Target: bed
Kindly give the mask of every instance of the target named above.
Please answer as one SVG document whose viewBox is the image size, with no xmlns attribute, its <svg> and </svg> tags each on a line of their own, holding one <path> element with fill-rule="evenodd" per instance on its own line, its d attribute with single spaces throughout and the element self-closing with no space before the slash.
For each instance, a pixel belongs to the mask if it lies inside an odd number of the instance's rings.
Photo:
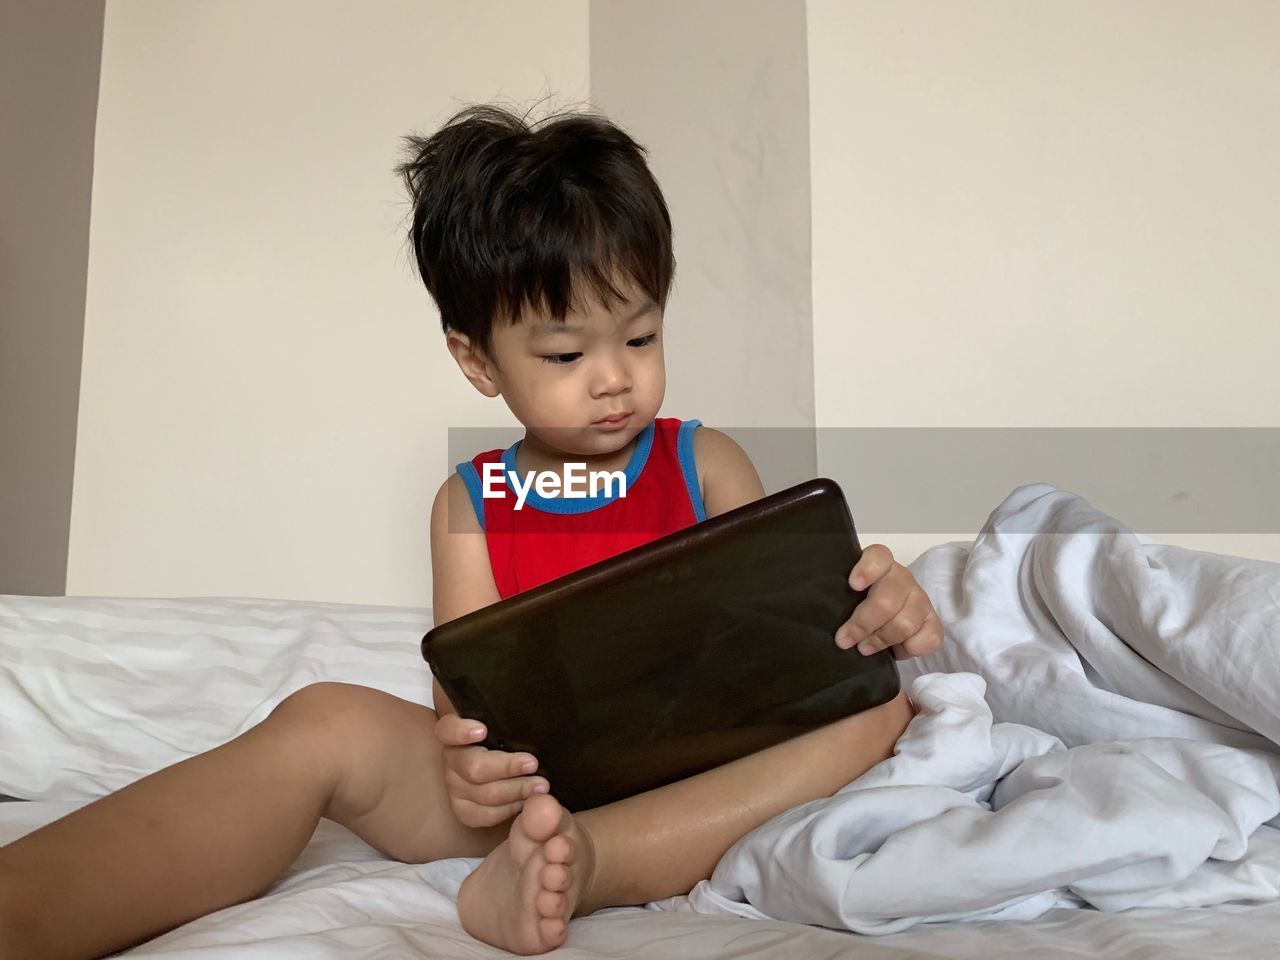
<svg viewBox="0 0 1280 960">
<path fill-rule="evenodd" d="M 0 794 L 22 799 L 0 803 L 0 843 L 7 842 L 151 771 L 216 745 L 257 723 L 285 696 L 313 681 L 334 680 L 361 683 L 418 703 L 431 704 L 431 683 L 417 644 L 432 622 L 429 609 L 243 598 L 0 597 Z M 605 910 L 574 922 L 560 956 L 658 958 L 815 957 L 974 958 L 1148 955 L 1164 958 L 1274 958 L 1280 941 L 1280 854 L 1267 860 L 1280 818 L 1254 827 L 1246 898 L 1223 899 L 1237 888 L 1219 888 L 1214 903 L 1107 910 L 1064 900 L 1029 919 L 914 920 L 903 929 L 869 935 L 852 922 L 819 923 L 759 898 L 737 896 L 754 841 L 744 838 L 701 892 L 659 904 Z M 459 859 L 415 866 L 386 860 L 343 828 L 323 820 L 304 853 L 264 896 L 197 920 L 120 955 L 211 960 L 248 957 L 295 958 L 486 957 L 508 955 L 470 939 L 461 928 L 455 910 L 457 887 L 478 861 Z M 1123 698 L 1138 705 L 1116 717 L 1194 742 L 1228 747 L 1265 762 L 1280 754 L 1271 724 L 1275 688 L 1223 702 L 1180 665 L 1154 665 L 1131 630 L 1123 642 L 1126 660 L 1094 638 L 1067 651 L 1067 661 L 1109 705 Z M 984 643 L 999 633 L 975 616 L 966 576 L 993 581 L 979 554 L 1000 532 L 998 518 L 1032 506 L 1088 504 L 1060 491 L 1036 485 L 1016 490 L 974 541 L 940 545 L 912 566 L 952 630 L 943 659 L 911 664 L 903 680 L 970 672 L 994 686 L 1002 660 L 982 661 Z M 1280 651 L 1280 566 L 1143 543 L 1144 576 L 1184 562 L 1230 572 L 1239 605 L 1221 614 L 1238 625 L 1246 608 L 1256 617 L 1249 636 L 1273 649 L 1246 668 L 1271 671 Z M 1021 552 L 1004 550 L 998 558 L 1041 625 L 1070 618 L 1055 602 L 1035 547 L 1046 531 L 1022 534 Z M 1066 749 L 1089 740 L 1077 715 L 1017 717 L 1025 702 L 986 695 L 1000 720 L 1042 722 Z M 1119 689 L 1139 660 L 1152 669 L 1185 671 L 1176 681 L 1187 697 L 1142 678 L 1149 705 Z M 1082 568 L 1097 569 L 1099 550 L 1114 549 L 1128 532 L 1118 528 L 1109 547 L 1095 538 Z M 1118 638 L 1122 613 L 1095 596 L 1090 601 Z M 876 858 L 871 850 L 843 863 L 842 884 Z M 1062 595 L 1081 593 L 1070 576 L 1062 578 Z M 778 859 L 811 855 L 793 844 Z M 877 791 L 854 789 L 846 797 L 864 801 Z M 925 870 L 913 881 L 922 889 L 932 881 Z M 1183 618 L 1187 630 L 1214 628 Z M 1168 622 L 1169 603 L 1152 614 Z M 1117 720 L 1107 729 L 1132 737 Z M 765 832 L 754 843 L 782 841 Z M 1052 651 L 1061 629 L 1044 643 Z"/>
</svg>

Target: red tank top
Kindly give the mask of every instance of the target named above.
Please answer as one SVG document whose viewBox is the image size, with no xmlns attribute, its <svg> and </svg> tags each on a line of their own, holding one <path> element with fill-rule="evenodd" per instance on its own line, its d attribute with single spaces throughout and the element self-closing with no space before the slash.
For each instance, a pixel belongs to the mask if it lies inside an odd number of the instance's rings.
<svg viewBox="0 0 1280 960">
<path fill-rule="evenodd" d="M 485 532 L 491 566 L 500 597 L 505 598 L 706 519 L 693 456 L 694 431 L 701 421 L 657 417 L 639 434 L 625 470 L 625 496 L 617 483 L 590 496 L 590 473 L 579 470 L 577 487 L 589 494 L 582 497 L 542 497 L 531 484 L 523 505 L 517 510 L 518 497 L 507 471 L 518 473 L 515 459 L 520 440 L 505 449 L 488 450 L 456 466 L 467 487 L 480 525 Z M 497 496 L 484 496 L 485 463 L 497 464 L 503 473 L 488 486 Z M 522 488 L 529 479 L 521 476 Z"/>
</svg>

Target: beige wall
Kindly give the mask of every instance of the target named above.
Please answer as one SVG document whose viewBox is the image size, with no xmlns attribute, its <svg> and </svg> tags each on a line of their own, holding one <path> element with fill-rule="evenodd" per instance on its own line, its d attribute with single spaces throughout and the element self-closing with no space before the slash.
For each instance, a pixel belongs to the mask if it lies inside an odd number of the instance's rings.
<svg viewBox="0 0 1280 960">
<path fill-rule="evenodd" d="M 1280 427 L 1280 276 L 1275 255 L 1280 248 L 1280 53 L 1280 6 L 1267 0 L 1038 3 L 808 0 L 808 29 L 812 157 L 814 358 L 817 419 L 820 427 Z M 1121 518 L 1181 519 L 1179 510 L 1242 481 L 1275 530 L 1275 460 L 1221 462 L 1196 484 L 1170 468 L 1149 469 L 1156 437 L 1135 436 L 1134 448 L 1063 460 L 1058 437 L 1006 434 L 949 449 L 942 432 L 919 435 L 821 434 L 819 469 L 842 480 L 870 516 L 892 501 L 894 520 L 911 519 L 910 506 L 953 494 L 952 525 L 884 539 L 908 556 L 944 534 L 971 536 L 989 508 L 1016 484 L 1044 479 L 1080 493 Z M 1194 547 L 1280 559 L 1280 536 L 1175 533 L 1168 538 Z M 914 461 L 909 448 L 927 439 L 935 453 Z M 1181 436 L 1186 444 L 1213 447 L 1202 433 Z"/>
<path fill-rule="evenodd" d="M 809 149 L 804 0 L 654 0 L 641 4 L 625 0 L 594 0 L 591 6 L 592 100 L 649 148 L 651 163 L 671 210 L 678 267 L 672 301 L 666 313 L 668 386 L 664 415 L 697 418 L 736 437 L 752 455 L 770 492 L 814 476 L 816 467 L 811 319 Z"/>
<path fill-rule="evenodd" d="M 0 594 L 59 595 L 64 593 L 75 446 L 94 135 L 103 13 L 102 2 L 46 0 L 40 3 L 5 3 L 0 10 L 0 251 Z"/>
<path fill-rule="evenodd" d="M 447 426 L 517 426 L 503 405 L 472 392 L 443 349 L 435 309 L 413 273 L 404 237 L 405 201 L 391 171 L 404 132 L 431 130 L 464 102 L 555 96 L 546 109 L 591 99 L 645 143 L 673 210 L 679 266 L 672 302 L 668 415 L 695 416 L 735 433 L 754 452 L 771 490 L 810 472 L 811 451 L 770 457 L 770 444 L 793 448 L 808 426 L 936 427 L 958 447 L 947 461 L 899 431 L 884 443 L 823 431 L 815 470 L 844 482 L 867 539 L 886 540 L 904 560 L 943 536 L 968 537 L 1011 486 L 1040 478 L 1079 491 L 1123 518 L 1137 515 L 1140 473 L 1086 456 L 1041 470 L 1012 447 L 975 455 L 969 427 L 1280 425 L 1271 359 L 1280 353 L 1275 271 L 1279 155 L 1274 4 L 1236 2 L 1229 17 L 1196 3 L 1047 5 L 945 4 L 658 2 L 316 4 L 297 0 L 187 4 L 133 0 L 106 5 L 67 593 L 117 595 L 233 595 L 385 603 L 428 603 L 427 515 L 431 494 L 449 470 Z M 0 396 L 33 403 L 66 450 L 76 427 L 38 388 L 69 398 L 68 374 L 17 379 L 7 350 Z M 1278 538 L 1177 533 L 1168 538 L 1209 549 L 1280 558 Z M 56 506 L 66 454 L 41 468 L 2 474 Z M 955 493 L 945 524 L 907 530 L 874 522 Z M 34 466 L 30 433 L 9 402 L 7 447 Z M 60 551 L 56 529 L 24 533 L 29 543 Z M 3 299 L 2 346 L 22 335 Z"/>
<path fill-rule="evenodd" d="M 587 1 L 455 3 L 220 0 L 216 3 L 116 0 L 107 4 L 89 259 L 84 361 L 67 590 L 73 595 L 222 595 L 429 605 L 428 521 L 431 497 L 448 472 L 446 426 L 514 423 L 504 406 L 475 394 L 445 351 L 434 306 L 412 270 L 404 220 L 409 208 L 391 171 L 403 133 L 433 129 L 463 103 L 505 98 L 523 103 L 549 92 L 571 101 L 588 95 Z"/>
<path fill-rule="evenodd" d="M 663 412 L 725 427 L 751 448 L 771 489 L 814 475 L 812 431 L 754 429 L 813 425 L 808 254 L 808 146 L 802 2 L 756 3 L 502 5 L 378 4 L 344 7 L 292 3 L 185 6 L 134 2 L 108 5 L 81 422 L 69 592 L 118 595 L 226 594 L 387 603 L 427 603 L 430 579 L 425 530 L 431 496 L 455 459 L 445 456 L 447 426 L 517 426 L 505 406 L 474 393 L 445 352 L 433 307 L 409 268 L 399 187 L 388 174 L 400 134 L 433 127 L 461 102 L 499 98 L 524 104 L 550 91 L 556 106 L 597 105 L 645 144 L 672 209 L 679 266 L 669 312 L 670 389 Z M 669 66 L 657 72 L 652 53 L 660 48 Z"/>
</svg>

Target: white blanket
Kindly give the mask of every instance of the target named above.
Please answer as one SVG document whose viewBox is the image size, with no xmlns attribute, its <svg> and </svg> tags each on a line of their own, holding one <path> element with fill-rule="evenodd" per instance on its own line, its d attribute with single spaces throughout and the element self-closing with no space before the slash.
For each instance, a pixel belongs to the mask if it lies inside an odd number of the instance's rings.
<svg viewBox="0 0 1280 960">
<path fill-rule="evenodd" d="M 1280 897 L 1280 579 L 1280 565 L 1143 542 L 1122 524 L 1069 493 L 1038 483 L 1016 489 L 992 514 L 976 542 L 935 546 L 911 565 L 947 628 L 947 640 L 936 655 L 898 662 L 900 673 L 920 711 L 889 758 L 837 793 L 783 813 L 739 841 L 691 894 L 648 905 L 652 908 L 775 918 L 867 933 L 892 933 L 925 921 L 1034 918 L 1054 907 L 1091 905 L 1102 910 L 1194 906 Z"/>
</svg>

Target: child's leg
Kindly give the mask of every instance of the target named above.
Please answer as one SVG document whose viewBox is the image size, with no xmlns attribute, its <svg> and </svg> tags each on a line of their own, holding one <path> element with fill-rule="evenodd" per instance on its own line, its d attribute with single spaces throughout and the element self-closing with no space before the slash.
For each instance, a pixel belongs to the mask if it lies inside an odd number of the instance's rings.
<svg viewBox="0 0 1280 960">
<path fill-rule="evenodd" d="M 505 826 L 476 831 L 458 825 L 452 814 L 441 777 L 440 747 L 433 733 L 434 711 L 374 690 L 346 684 L 315 684 L 285 699 L 265 721 L 225 745 L 156 772 L 0 849 L 0 957 L 52 959 L 98 956 L 146 940 L 189 920 L 263 893 L 306 845 L 322 815 L 344 824 L 388 856 L 417 863 L 451 856 L 483 856 L 508 835 Z"/>
<path fill-rule="evenodd" d="M 643 903 L 688 892 L 698 881 L 709 877 L 719 859 L 737 839 L 788 808 L 831 794 L 893 753 L 893 747 L 915 713 L 904 692 L 893 701 L 685 780 L 572 816 L 550 796 L 532 796 L 513 823 L 509 836 L 464 883 L 459 896 L 459 913 L 465 928 L 478 938 L 517 953 L 540 953 L 562 944 L 567 933 L 565 916 L 580 916 L 605 906 Z"/>
<path fill-rule="evenodd" d="M 577 916 L 607 905 L 639 903 L 685 892 L 710 873 L 727 848 L 744 834 L 790 806 L 826 796 L 886 757 L 912 715 L 905 697 L 692 778 L 570 818 L 549 796 L 533 796 L 510 829 L 467 830 L 453 819 L 440 775 L 439 745 L 432 733 L 434 712 L 376 691 L 340 684 L 317 684 L 285 700 L 266 721 L 222 747 L 166 768 L 0 849 L 0 957 L 92 957 L 139 942 L 203 914 L 263 893 L 305 845 L 321 815 L 342 823 L 389 856 L 416 863 L 446 857 L 491 855 L 464 885 L 458 910 L 472 934 L 520 953 L 542 952 L 564 939 L 564 913 Z"/>
</svg>

